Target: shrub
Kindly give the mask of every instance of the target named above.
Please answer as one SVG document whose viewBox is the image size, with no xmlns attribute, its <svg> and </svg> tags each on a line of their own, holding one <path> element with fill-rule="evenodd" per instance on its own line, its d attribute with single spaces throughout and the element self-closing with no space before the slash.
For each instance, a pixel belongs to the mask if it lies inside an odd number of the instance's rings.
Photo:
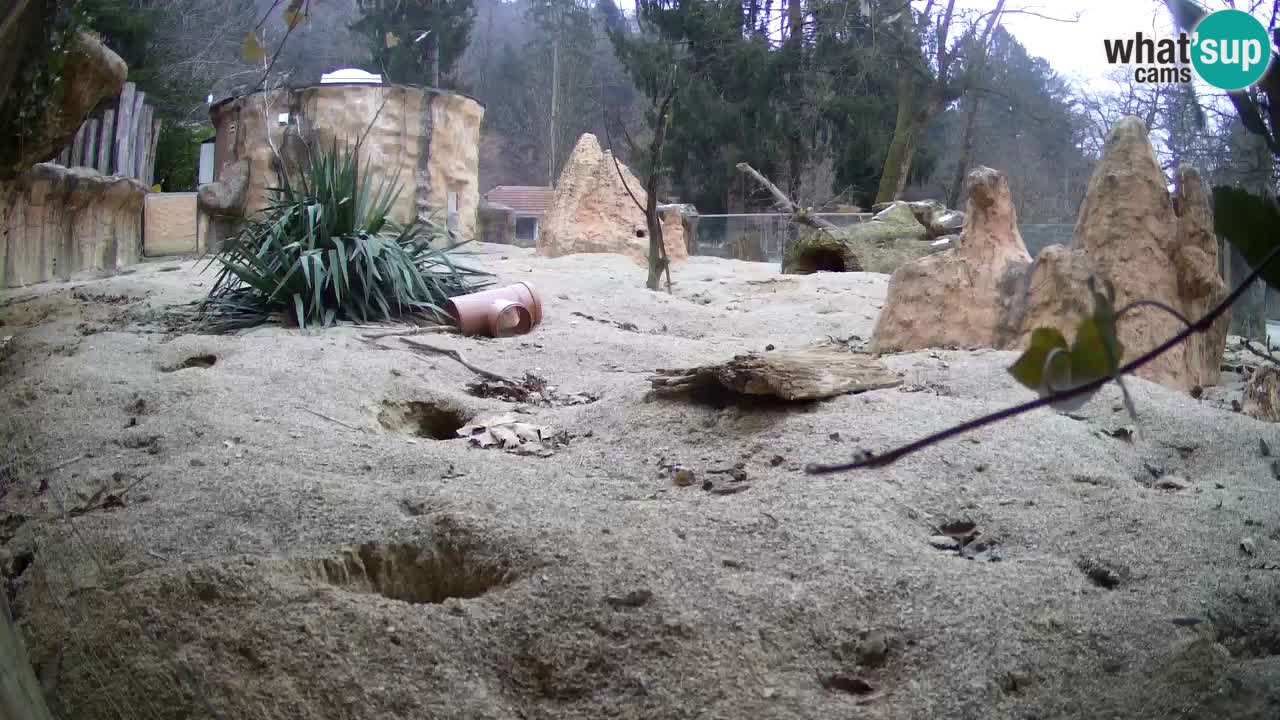
<svg viewBox="0 0 1280 720">
<path fill-rule="evenodd" d="M 360 166 L 359 147 L 339 149 L 336 144 L 330 150 L 309 152 L 295 180 L 282 173 L 280 187 L 271 189 L 274 202 L 227 241 L 213 258 L 223 266 L 201 310 L 206 320 L 222 330 L 257 325 L 281 314 L 304 329 L 309 325 L 330 326 L 338 319 L 364 322 L 423 317 L 441 323 L 448 319 L 442 306 L 448 298 L 480 289 L 476 278 L 490 274 L 455 264 L 449 254 L 462 243 L 454 243 L 448 230 L 432 219 L 399 226 L 386 217 L 401 189 L 384 178 L 375 185 L 372 169 Z"/>
</svg>

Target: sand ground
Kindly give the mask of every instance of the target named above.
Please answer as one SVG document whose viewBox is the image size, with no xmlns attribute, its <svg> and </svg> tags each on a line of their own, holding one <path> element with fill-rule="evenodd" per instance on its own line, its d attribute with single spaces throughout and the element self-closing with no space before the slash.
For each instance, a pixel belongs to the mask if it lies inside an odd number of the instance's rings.
<svg viewBox="0 0 1280 720">
<path fill-rule="evenodd" d="M 539 374 L 561 393 L 599 397 L 589 404 L 519 408 L 522 419 L 568 438 L 550 457 L 519 455 L 431 437 L 515 405 L 466 393 L 474 374 L 450 358 L 416 356 L 391 337 L 371 347 L 350 327 L 309 334 L 270 326 L 227 337 L 167 332 L 165 309 L 199 298 L 213 280 L 192 261 L 148 263 L 121 277 L 9 291 L 0 310 L 0 336 L 13 335 L 0 366 L 6 457 L 0 480 L 0 564 L 39 675 L 60 718 L 645 718 L 955 718 L 1277 718 L 1280 707 L 1280 482 L 1259 441 L 1280 450 L 1277 428 L 1230 411 L 1233 388 L 1211 390 L 1201 400 L 1131 379 L 1142 421 L 1135 436 L 1112 388 L 1071 418 L 1044 409 L 919 453 L 887 468 L 827 476 L 805 475 L 803 465 L 883 449 L 1030 396 L 1004 373 L 1013 353 L 946 350 L 886 357 L 904 385 L 807 405 L 704 405 L 649 396 L 649 370 L 720 362 L 744 351 L 797 347 L 828 337 L 855 345 L 870 334 L 888 278 L 863 273 L 782 277 L 774 266 L 700 257 L 676 267 L 674 295 L 643 290 L 643 269 L 618 256 L 534 257 L 529 250 L 481 245 L 474 261 L 506 281 L 531 280 L 543 293 L 546 321 L 528 336 L 506 339 L 423 338 L 503 375 Z M 970 559 L 930 543 L 941 527 L 973 522 L 987 550 Z M 662 465 L 680 463 L 733 494 L 675 485 Z M 745 482 L 715 472 L 741 464 Z"/>
</svg>

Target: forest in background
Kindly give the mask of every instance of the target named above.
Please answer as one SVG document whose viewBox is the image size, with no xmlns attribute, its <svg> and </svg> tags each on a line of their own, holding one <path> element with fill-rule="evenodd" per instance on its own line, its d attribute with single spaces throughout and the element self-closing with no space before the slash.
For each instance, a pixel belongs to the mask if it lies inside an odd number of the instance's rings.
<svg viewBox="0 0 1280 720">
<path fill-rule="evenodd" d="M 869 205 L 887 193 L 908 199 L 928 197 L 959 205 L 965 169 L 983 163 L 1007 172 L 1023 223 L 1072 222 L 1108 127 L 1130 113 L 1148 120 L 1166 169 L 1190 161 L 1217 182 L 1271 187 L 1275 169 L 1264 144 L 1245 132 L 1217 97 L 1191 94 L 1185 86 L 1136 85 L 1123 70 L 1107 81 L 1075 88 L 1025 49 L 998 21 L 1019 8 L 994 0 L 987 12 L 961 11 L 948 2 L 915 2 L 908 13 L 900 0 L 644 0 L 622 9 L 612 0 L 311 0 L 309 14 L 300 24 L 279 21 L 289 7 L 274 0 L 81 0 L 91 26 L 129 63 L 131 75 L 165 118 L 156 178 L 166 191 L 194 188 L 197 144 L 209 135 L 207 96 L 215 100 L 266 85 L 315 83 L 323 72 L 350 66 L 386 74 L 391 81 L 440 86 L 470 94 L 486 105 L 479 170 L 482 190 L 500 184 L 551 185 L 581 132 L 592 132 L 641 173 L 647 173 L 660 84 L 674 93 L 660 156 L 663 200 L 694 203 L 702 213 L 753 211 L 771 204 L 734 166 L 747 161 L 803 205 Z M 245 59 L 245 35 L 257 27 L 264 57 Z"/>
</svg>

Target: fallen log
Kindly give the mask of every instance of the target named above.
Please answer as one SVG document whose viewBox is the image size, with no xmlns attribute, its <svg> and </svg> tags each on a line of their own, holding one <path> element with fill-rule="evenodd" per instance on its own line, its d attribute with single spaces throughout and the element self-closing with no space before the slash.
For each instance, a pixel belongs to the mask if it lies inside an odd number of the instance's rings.
<svg viewBox="0 0 1280 720">
<path fill-rule="evenodd" d="M 900 385 L 903 381 L 874 356 L 850 351 L 835 345 L 816 345 L 792 351 L 776 351 L 740 355 L 725 363 L 684 369 L 658 369 L 654 375 L 648 378 L 655 393 L 662 395 L 676 395 L 702 390 L 724 389 L 742 395 L 775 397 L 786 401 L 803 401 L 820 399 Z"/>
</svg>

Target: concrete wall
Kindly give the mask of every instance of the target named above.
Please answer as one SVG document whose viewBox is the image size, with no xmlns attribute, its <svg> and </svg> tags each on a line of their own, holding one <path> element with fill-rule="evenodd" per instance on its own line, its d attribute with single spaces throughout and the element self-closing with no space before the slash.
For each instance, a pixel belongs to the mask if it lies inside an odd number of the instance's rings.
<svg viewBox="0 0 1280 720">
<path fill-rule="evenodd" d="M 142 207 L 148 189 L 136 180 L 113 176 L 104 176 L 93 170 L 41 163 L 11 182 L 0 183 L 0 287 L 15 287 L 53 280 L 66 280 L 83 271 L 113 271 L 121 266 L 138 262 L 142 252 Z"/>
<path fill-rule="evenodd" d="M 362 141 L 362 161 L 379 172 L 378 178 L 399 184 L 401 190 L 390 216 L 400 224 L 435 214 L 443 224 L 450 192 L 456 194 L 458 231 L 464 238 L 474 237 L 480 197 L 478 183 L 478 145 L 483 106 L 467 96 L 414 86 L 355 84 L 328 84 L 292 89 L 254 93 L 218 103 L 211 112 L 216 133 L 215 150 L 216 179 L 221 179 L 224 168 L 242 158 L 249 159 L 249 177 L 244 209 L 247 215 L 260 211 L 270 202 L 269 188 L 276 184 L 276 153 L 289 169 L 298 167 L 307 146 L 320 147 Z M 284 113 L 288 114 L 287 125 L 279 122 Z"/>
</svg>

